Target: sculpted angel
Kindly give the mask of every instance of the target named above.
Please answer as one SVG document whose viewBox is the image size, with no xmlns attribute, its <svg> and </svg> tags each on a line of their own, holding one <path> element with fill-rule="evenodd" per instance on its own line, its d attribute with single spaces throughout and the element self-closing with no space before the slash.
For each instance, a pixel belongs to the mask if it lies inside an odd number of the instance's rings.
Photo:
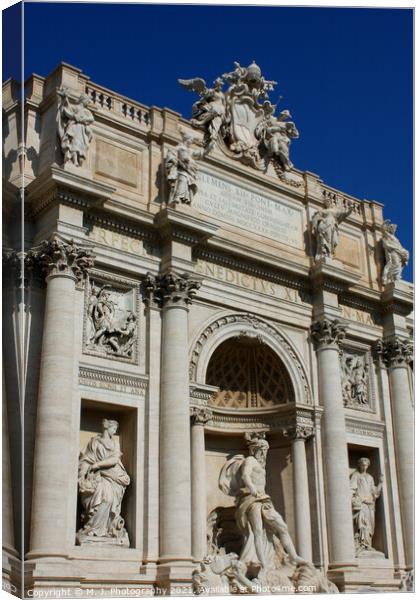
<svg viewBox="0 0 420 600">
<path fill-rule="evenodd" d="M 409 256 L 409 252 L 405 249 L 402 246 L 395 234 L 397 226 L 388 220 L 383 222 L 382 231 L 383 235 L 382 240 L 382 244 L 384 249 L 386 262 L 383 270 L 382 279 L 383 284 L 385 285 L 401 279 L 402 270 L 404 266 L 408 264 Z"/>
<path fill-rule="evenodd" d="M 195 139 L 190 133 L 181 130 L 182 142 L 174 149 L 169 150 L 165 159 L 166 178 L 169 185 L 169 195 L 168 204 L 173 207 L 180 203 L 187 204 L 191 204 L 194 196 L 197 190 L 196 177 L 197 170 L 196 159 L 202 158 L 203 152 L 200 150 L 194 151 L 191 147 Z"/>
<path fill-rule="evenodd" d="M 220 130 L 223 125 L 226 111 L 225 100 L 225 96 L 222 90 L 224 83 L 223 78 L 217 78 L 214 82 L 214 88 L 208 88 L 204 79 L 200 78 L 195 78 L 187 80 L 178 79 L 178 82 L 187 90 L 194 91 L 200 95 L 200 99 L 193 104 L 191 122 L 193 126 L 203 129 L 206 131 L 205 140 L 206 153 L 210 152 L 214 146 Z"/>
<path fill-rule="evenodd" d="M 330 198 L 326 197 L 324 204 L 324 208 L 316 212 L 312 218 L 312 230 L 316 240 L 316 249 L 315 260 L 319 261 L 324 259 L 333 257 L 338 243 L 338 225 L 346 219 L 350 215 L 353 210 L 353 205 L 347 208 L 340 208 L 334 206 Z"/>
<path fill-rule="evenodd" d="M 118 422 L 114 420 L 103 419 L 102 424 L 103 430 L 101 434 L 91 438 L 86 447 L 80 454 L 78 480 L 80 496 L 83 508 L 82 522 L 84 526 L 77 532 L 77 542 L 82 543 L 91 542 L 114 543 L 125 546 L 129 545 L 128 535 L 124 525 L 124 520 L 121 516 L 121 504 L 126 488 L 130 483 L 130 478 L 121 461 L 122 455 L 118 441 L 113 437 L 116 433 L 118 428 Z"/>
<path fill-rule="evenodd" d="M 91 126 L 94 121 L 93 113 L 88 109 L 89 99 L 85 94 L 81 94 L 75 106 L 70 105 L 68 94 L 66 90 L 61 89 L 57 92 L 60 99 L 57 115 L 58 134 L 60 139 L 62 151 L 64 155 L 64 163 L 70 162 L 77 166 L 81 166 L 82 162 L 86 159 L 88 148 L 93 136 Z"/>
</svg>

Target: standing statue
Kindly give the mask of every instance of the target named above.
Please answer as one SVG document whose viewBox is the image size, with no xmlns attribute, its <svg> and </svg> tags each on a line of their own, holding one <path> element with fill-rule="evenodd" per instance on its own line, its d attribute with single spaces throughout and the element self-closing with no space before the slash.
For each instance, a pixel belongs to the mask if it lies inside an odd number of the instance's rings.
<svg viewBox="0 0 420 600">
<path fill-rule="evenodd" d="M 324 203 L 324 208 L 318 211 L 313 215 L 311 223 L 313 233 L 316 239 L 316 248 L 315 261 L 321 261 L 325 259 L 333 257 L 338 243 L 338 225 L 348 217 L 354 209 L 353 205 L 347 208 L 340 208 L 333 206 L 332 200 L 326 196 Z"/>
<path fill-rule="evenodd" d="M 170 149 L 166 157 L 165 162 L 166 178 L 170 188 L 169 193 L 168 205 L 174 208 L 177 204 L 182 203 L 190 205 L 197 190 L 196 178 L 197 168 L 195 159 L 203 158 L 203 150 L 195 151 L 191 149 L 191 145 L 197 139 L 188 132 L 181 129 L 182 141 L 174 150 Z"/>
<path fill-rule="evenodd" d="M 408 264 L 409 256 L 409 252 L 405 249 L 402 246 L 395 234 L 398 225 L 392 224 L 389 220 L 385 220 L 382 226 L 382 231 L 383 235 L 382 240 L 382 244 L 384 249 L 386 262 L 383 270 L 382 279 L 382 283 L 385 285 L 401 279 L 402 270 L 404 266 Z"/>
<path fill-rule="evenodd" d="M 235 498 L 235 519 L 243 539 L 240 556 L 219 545 L 222 529 L 218 530 L 216 510 L 209 514 L 208 553 L 193 572 L 193 590 L 195 594 L 236 593 L 276 593 L 323 592 L 338 593 L 337 588 L 327 578 L 325 574 L 303 559 L 297 554 L 283 518 L 274 508 L 271 498 L 265 491 L 266 479 L 266 459 L 269 446 L 262 433 L 245 434 L 250 456 L 237 455 L 227 461 L 220 472 L 219 487 L 223 492 Z"/>
<path fill-rule="evenodd" d="M 81 94 L 76 105 L 72 107 L 70 104 L 68 92 L 63 89 L 57 91 L 60 100 L 57 113 L 57 119 L 58 133 L 64 158 L 64 164 L 70 162 L 76 166 L 80 166 L 87 156 L 87 151 L 93 136 L 91 126 L 94 121 L 93 113 L 88 109 L 89 99 L 87 95 Z"/>
<path fill-rule="evenodd" d="M 244 542 L 239 559 L 257 572 L 261 570 L 266 572 L 281 566 L 285 552 L 291 562 L 295 564 L 302 564 L 307 562 L 297 555 L 286 524 L 280 514 L 275 510 L 271 498 L 265 491 L 266 479 L 266 460 L 269 444 L 261 435 L 255 434 L 247 437 L 249 456 L 237 455 L 227 462 L 222 469 L 219 479 L 219 487 L 224 493 L 235 497 L 236 507 L 236 520 L 239 528 L 244 537 Z"/>
<path fill-rule="evenodd" d="M 352 475 L 350 479 L 350 485 L 352 493 L 352 503 L 355 537 L 356 557 L 376 550 L 371 546 L 375 528 L 375 504 L 382 491 L 383 479 L 383 475 L 380 475 L 378 486 L 375 486 L 373 477 L 367 471 L 370 465 L 370 460 L 367 458 L 360 458 L 357 464 L 358 468 Z"/>
<path fill-rule="evenodd" d="M 129 547 L 129 540 L 127 532 L 124 526 L 124 520 L 121 516 L 121 504 L 126 488 L 130 483 L 130 478 L 121 461 L 120 443 L 113 438 L 118 428 L 118 422 L 114 420 L 103 419 L 102 423 L 103 429 L 102 433 L 92 438 L 80 455 L 78 480 L 80 497 L 83 508 L 82 522 L 83 526 L 78 532 L 76 538 L 79 544 L 93 542 L 107 544 L 116 544 Z"/>
<path fill-rule="evenodd" d="M 266 149 L 265 159 L 266 161 L 266 169 L 271 160 L 275 161 L 275 166 L 279 167 L 281 172 L 289 171 L 293 168 L 293 164 L 290 160 L 289 155 L 289 151 L 291 140 L 299 138 L 299 133 L 295 125 L 291 120 L 291 113 L 287 110 L 283 110 L 277 118 L 273 115 L 272 105 L 265 103 L 268 107 L 268 114 L 260 126 L 256 128 L 256 137 L 261 139 Z"/>
</svg>

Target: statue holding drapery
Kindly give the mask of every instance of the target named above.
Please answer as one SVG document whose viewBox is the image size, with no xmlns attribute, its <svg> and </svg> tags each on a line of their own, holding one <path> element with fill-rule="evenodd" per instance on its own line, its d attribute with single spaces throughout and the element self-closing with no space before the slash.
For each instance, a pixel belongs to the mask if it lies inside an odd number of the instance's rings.
<svg viewBox="0 0 420 600">
<path fill-rule="evenodd" d="M 118 422 L 114 420 L 103 419 L 102 424 L 103 432 L 91 438 L 86 447 L 80 454 L 78 480 L 80 497 L 83 509 L 82 519 L 83 525 L 77 534 L 76 538 L 79 544 L 90 543 L 115 544 L 129 547 L 129 540 L 124 521 L 121 515 L 121 504 L 126 488 L 130 483 L 130 479 L 121 460 L 122 455 L 119 443 L 114 437 L 118 428 Z"/>
</svg>

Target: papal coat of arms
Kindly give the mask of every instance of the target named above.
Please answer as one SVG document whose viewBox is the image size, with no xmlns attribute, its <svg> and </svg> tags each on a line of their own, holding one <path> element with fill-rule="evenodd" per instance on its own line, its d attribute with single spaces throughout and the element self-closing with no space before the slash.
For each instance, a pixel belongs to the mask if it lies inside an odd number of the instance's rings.
<svg viewBox="0 0 420 600">
<path fill-rule="evenodd" d="M 204 144 L 205 148 L 204 153 L 208 154 L 217 144 L 226 154 L 257 169 L 266 171 L 271 161 L 279 177 L 293 167 L 289 157 L 290 140 L 297 138 L 299 134 L 288 110 L 282 110 L 276 117 L 275 113 L 277 106 L 271 103 L 268 92 L 273 91 L 278 82 L 267 80 L 263 77 L 259 66 L 255 62 L 245 68 L 235 61 L 235 69 L 216 79 L 212 87 L 207 87 L 205 80 L 200 78 L 177 80 L 184 88 L 194 91 L 200 95 L 200 99 L 193 104 L 191 124 L 205 131 Z"/>
</svg>

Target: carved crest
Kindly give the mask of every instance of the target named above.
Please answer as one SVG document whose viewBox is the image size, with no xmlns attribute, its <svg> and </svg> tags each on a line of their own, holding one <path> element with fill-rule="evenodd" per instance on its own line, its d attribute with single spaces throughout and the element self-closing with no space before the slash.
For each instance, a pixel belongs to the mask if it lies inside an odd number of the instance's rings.
<svg viewBox="0 0 420 600">
<path fill-rule="evenodd" d="M 216 79 L 212 87 L 208 88 L 206 83 L 202 78 L 182 79 L 177 80 L 184 88 L 197 93 L 201 98 L 193 104 L 191 124 L 205 131 L 204 142 L 206 155 L 217 145 L 229 156 L 257 169 L 266 171 L 271 161 L 279 176 L 290 170 L 293 166 L 289 158 L 289 147 L 292 139 L 297 138 L 299 135 L 288 110 L 281 111 L 279 115 L 275 116 L 277 106 L 271 103 L 268 92 L 273 91 L 277 82 L 265 79 L 262 75 L 260 67 L 254 62 L 247 67 L 243 67 L 235 61 L 235 69 Z"/>
</svg>

